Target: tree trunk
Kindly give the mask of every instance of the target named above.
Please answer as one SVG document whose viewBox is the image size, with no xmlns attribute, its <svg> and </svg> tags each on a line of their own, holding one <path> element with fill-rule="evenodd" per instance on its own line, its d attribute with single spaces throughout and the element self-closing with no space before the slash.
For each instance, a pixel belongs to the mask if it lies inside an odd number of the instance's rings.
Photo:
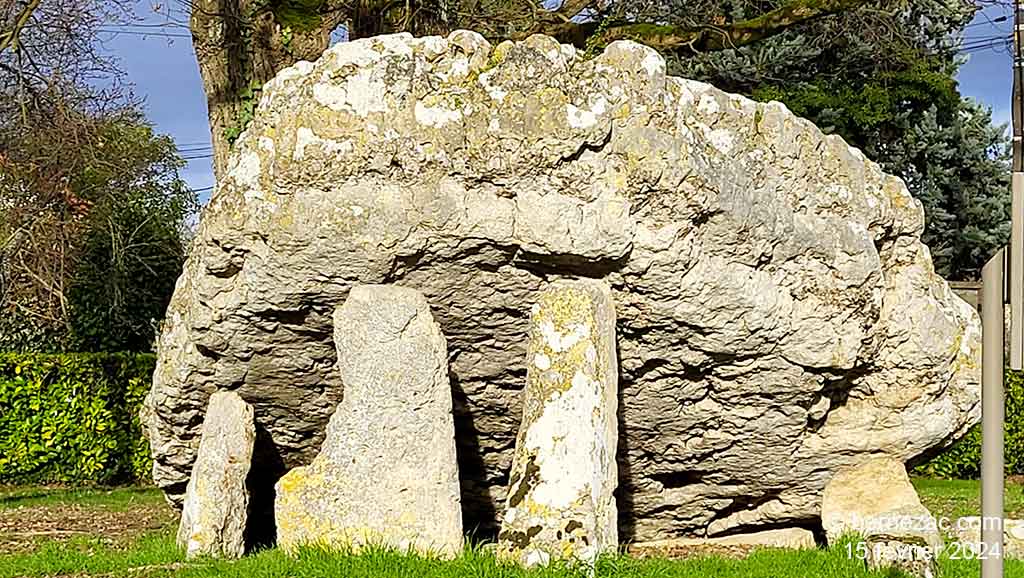
<svg viewBox="0 0 1024 578">
<path fill-rule="evenodd" d="M 263 0 L 194 0 L 190 23 L 195 51 L 207 99 L 212 142 L 214 175 L 219 180 L 224 173 L 231 145 L 250 120 L 259 97 L 259 88 L 279 71 L 301 60 L 316 60 L 328 46 L 330 34 L 345 16 L 339 10 L 324 16 L 309 17 L 297 25 L 282 24 Z"/>
</svg>

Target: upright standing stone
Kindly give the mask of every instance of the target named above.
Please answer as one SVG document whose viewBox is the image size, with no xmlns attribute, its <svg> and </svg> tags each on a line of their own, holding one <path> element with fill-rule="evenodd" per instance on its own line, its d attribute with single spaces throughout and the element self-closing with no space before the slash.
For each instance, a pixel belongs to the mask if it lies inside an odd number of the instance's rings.
<svg viewBox="0 0 1024 578">
<path fill-rule="evenodd" d="M 527 363 L 528 367 L 522 422 L 516 444 L 504 519 L 499 537 L 499 553 L 529 566 L 547 563 L 553 557 L 593 562 L 599 553 L 617 548 L 617 512 L 613 494 L 617 484 L 617 368 L 614 306 L 609 288 L 602 282 L 583 280 L 558 283 L 543 293 L 532 311 Z"/>
<path fill-rule="evenodd" d="M 309 466 L 293 469 L 278 482 L 275 509 L 279 545 L 288 548 L 310 543 L 338 546 L 378 545 L 450 556 L 462 549 L 462 519 L 446 343 L 424 297 L 415 290 L 393 286 L 354 286 L 345 303 L 334 312 L 334 336 L 345 396 L 330 420 L 321 452 Z"/>
<path fill-rule="evenodd" d="M 857 534 L 864 542 L 854 551 L 866 557 L 866 562 L 871 569 L 878 570 L 895 567 L 913 576 L 932 578 L 937 574 L 936 558 L 943 545 L 937 522 L 920 500 L 910 481 L 903 463 L 890 457 L 878 457 L 838 473 L 826 486 L 823 494 L 821 513 L 823 528 L 829 543 L 833 544 L 845 534 Z"/>
<path fill-rule="evenodd" d="M 244 553 L 249 494 L 246 485 L 251 462 L 255 438 L 254 409 L 233 391 L 215 392 L 210 398 L 202 428 L 197 457 L 187 488 L 177 539 L 178 545 L 186 549 L 187 558 L 205 555 L 219 557 L 241 557 Z"/>
</svg>

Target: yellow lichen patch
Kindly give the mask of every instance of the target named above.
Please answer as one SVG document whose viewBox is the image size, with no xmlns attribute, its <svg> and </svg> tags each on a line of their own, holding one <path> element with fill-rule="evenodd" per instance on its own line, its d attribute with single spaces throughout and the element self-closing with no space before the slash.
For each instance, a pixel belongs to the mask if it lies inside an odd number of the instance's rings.
<svg viewBox="0 0 1024 578">
<path fill-rule="evenodd" d="M 883 184 L 883 191 L 892 202 L 894 208 L 906 209 L 911 199 L 910 195 L 906 191 L 901 181 L 895 178 L 887 178 Z"/>
<path fill-rule="evenodd" d="M 576 379 L 594 379 L 604 362 L 597 353 L 594 342 L 596 327 L 592 298 L 585 292 L 574 288 L 565 288 L 549 292 L 540 299 L 533 321 L 534 330 L 531 336 L 531 351 L 538 353 L 540 358 L 546 361 L 547 368 L 538 367 L 535 360 L 528 373 L 528 386 L 541 391 L 547 391 L 549 395 L 567 391 Z"/>
<path fill-rule="evenodd" d="M 506 41 L 499 44 L 490 54 L 484 70 L 488 70 L 497 66 L 504 62 L 509 52 L 514 48 L 515 44 L 510 41 Z"/>
<path fill-rule="evenodd" d="M 328 484 L 322 473 L 315 465 L 295 468 L 280 479 L 276 487 L 275 515 L 276 519 L 279 545 L 287 550 L 293 550 L 300 545 L 311 544 L 319 537 L 334 535 L 338 529 L 309 510 L 310 504 L 306 499 L 312 494 L 316 495 L 316 488 L 324 488 L 324 494 Z"/>
<path fill-rule="evenodd" d="M 283 496 L 299 491 L 303 486 L 307 484 L 307 479 L 306 474 L 309 468 L 305 467 L 299 467 L 293 469 L 286 474 L 279 480 L 277 489 L 278 495 Z"/>
<path fill-rule="evenodd" d="M 618 120 L 624 120 L 628 118 L 632 111 L 628 101 L 617 108 L 613 117 Z"/>
<path fill-rule="evenodd" d="M 538 320 L 548 320 L 555 324 L 556 329 L 564 332 L 568 330 L 568 325 L 578 323 L 581 318 L 591 317 L 591 299 L 585 292 L 575 288 L 565 288 L 558 291 L 552 291 L 543 295 L 539 303 Z"/>
<path fill-rule="evenodd" d="M 546 505 L 538 503 L 532 500 L 528 499 L 523 502 L 523 508 L 528 515 L 532 517 L 540 517 L 547 518 L 557 513 L 554 509 Z"/>
</svg>

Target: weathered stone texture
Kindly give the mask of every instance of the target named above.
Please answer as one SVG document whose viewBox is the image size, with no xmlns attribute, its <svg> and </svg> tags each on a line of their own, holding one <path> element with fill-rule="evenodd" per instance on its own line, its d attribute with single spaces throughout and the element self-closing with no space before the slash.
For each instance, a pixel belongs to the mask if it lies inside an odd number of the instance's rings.
<svg viewBox="0 0 1024 578">
<path fill-rule="evenodd" d="M 744 534 L 739 534 L 710 538 L 677 538 L 645 542 L 637 542 L 629 545 L 628 550 L 632 554 L 644 557 L 675 557 L 679 555 L 707 549 L 713 553 L 717 547 L 727 548 L 735 547 L 747 550 L 759 548 L 813 549 L 817 546 L 812 531 L 802 528 L 780 528 Z"/>
<path fill-rule="evenodd" d="M 557 283 L 543 292 L 532 309 L 527 354 L 527 377 L 522 418 L 511 469 L 509 490 L 498 543 L 499 554 L 532 567 L 558 558 L 593 563 L 599 554 L 617 549 L 617 515 L 614 494 L 617 484 L 616 454 L 618 377 L 615 334 L 615 312 L 610 289 L 601 281 L 585 280 Z"/>
<path fill-rule="evenodd" d="M 841 471 L 828 483 L 823 493 L 821 518 L 828 542 L 833 543 L 845 534 L 859 534 L 865 543 L 869 568 L 880 569 L 890 566 L 898 567 L 912 575 L 931 578 L 937 573 L 935 558 L 944 546 L 937 521 L 921 502 L 902 463 L 891 458 L 880 457 L 869 460 L 858 466 Z"/>
<path fill-rule="evenodd" d="M 970 517 L 959 518 L 954 522 L 953 533 L 957 541 L 955 545 L 951 545 L 950 551 L 956 555 L 968 558 L 973 557 L 989 556 L 991 549 L 981 542 L 981 517 L 974 516 Z M 1024 560 L 1024 520 L 1005 518 L 1001 521 L 1003 525 L 1003 535 L 1002 556 L 1007 559 Z"/>
<path fill-rule="evenodd" d="M 246 483 L 251 463 L 255 438 L 254 409 L 233 392 L 217 392 L 211 396 L 201 429 L 200 442 L 197 455 L 187 487 L 177 538 L 178 545 L 185 549 L 188 558 L 203 555 L 234 558 L 242 556 L 245 550 L 245 533 L 248 517 L 249 494 Z"/>
<path fill-rule="evenodd" d="M 446 343 L 423 295 L 410 288 L 362 284 L 353 288 L 344 304 L 334 313 L 334 336 L 341 379 L 346 393 L 329 423 L 322 450 L 309 466 L 293 469 L 278 482 L 275 509 L 278 544 L 287 549 L 304 543 L 360 546 L 368 543 L 450 556 L 461 552 L 463 535 Z"/>
<path fill-rule="evenodd" d="M 624 540 L 716 535 L 811 521 L 818 516 L 822 489 L 836 471 L 881 453 L 906 461 L 961 434 L 979 419 L 978 365 L 980 328 L 976 315 L 933 271 L 928 251 L 920 242 L 924 214 L 901 181 L 777 103 L 756 103 L 697 82 L 665 76 L 665 63 L 654 51 L 630 42 L 615 42 L 591 60 L 541 35 L 492 47 L 478 35 L 459 31 L 446 38 L 393 35 L 334 45 L 315 63 L 300 62 L 271 80 L 207 209 L 169 309 L 145 422 L 154 449 L 156 482 L 179 497 L 196 453 L 197 420 L 211 391 L 233 387 L 254 406 L 261 434 L 255 466 L 266 480 L 313 459 L 343 388 L 334 366 L 331 313 L 357 283 L 399 283 L 424 293 L 448 339 L 467 527 L 493 528 L 501 514 L 521 411 L 529 309 L 547 281 L 573 276 L 600 278 L 611 286 L 616 304 L 620 373 L 620 531 Z"/>
</svg>

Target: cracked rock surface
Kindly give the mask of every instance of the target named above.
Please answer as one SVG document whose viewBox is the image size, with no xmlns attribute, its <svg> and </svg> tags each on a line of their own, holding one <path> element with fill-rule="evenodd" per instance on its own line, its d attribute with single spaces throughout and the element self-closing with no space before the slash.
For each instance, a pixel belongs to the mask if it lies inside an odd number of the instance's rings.
<svg viewBox="0 0 1024 578">
<path fill-rule="evenodd" d="M 818 518 L 822 490 L 835 471 L 883 453 L 905 462 L 950 441 L 979 420 L 980 325 L 975 312 L 934 273 L 927 248 L 920 241 L 924 213 L 902 184 L 837 137 L 827 136 L 777 103 L 762 104 L 667 74 L 658 53 L 632 42 L 615 42 L 591 60 L 543 35 L 492 47 L 478 34 L 458 30 L 446 38 L 394 35 L 336 44 L 315 63 L 299 62 L 265 85 L 255 119 L 238 141 L 228 168 L 204 215 L 169 308 L 143 421 L 155 455 L 155 481 L 177 500 L 185 488 L 209 394 L 233 388 L 256 409 L 257 432 L 254 505 L 272 503 L 272 485 L 286 470 L 312 461 L 343 390 L 336 363 L 331 315 L 355 284 L 396 283 L 423 292 L 448 342 L 466 529 L 494 530 L 505 496 L 521 408 L 530 307 L 549 282 L 565 277 L 598 277 L 611 287 L 616 308 L 619 363 L 619 527 L 621 541 L 719 535 L 804 523 Z"/>
</svg>

